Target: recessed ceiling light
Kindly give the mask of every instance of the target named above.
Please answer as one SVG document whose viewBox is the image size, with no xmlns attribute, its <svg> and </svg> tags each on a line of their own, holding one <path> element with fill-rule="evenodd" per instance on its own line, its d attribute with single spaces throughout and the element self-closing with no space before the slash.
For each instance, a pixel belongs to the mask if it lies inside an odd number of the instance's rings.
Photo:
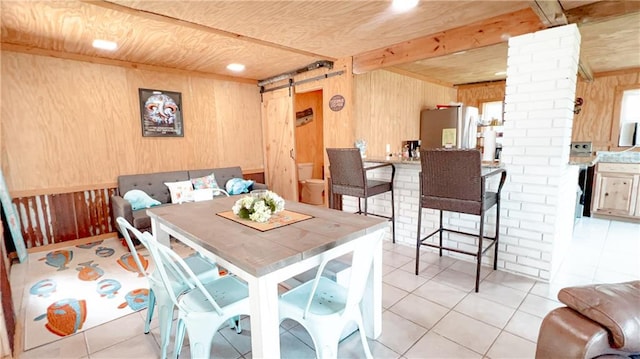
<svg viewBox="0 0 640 359">
<path fill-rule="evenodd" d="M 500 72 L 496 72 L 494 75 L 498 76 L 502 76 L 507 74 L 507 72 L 505 71 L 498 71 Z"/>
<path fill-rule="evenodd" d="M 245 65 L 236 63 L 232 63 L 232 64 L 227 65 L 227 69 L 234 72 L 239 72 L 244 71 L 245 67 Z"/>
<path fill-rule="evenodd" d="M 393 0 L 392 3 L 392 9 L 398 12 L 402 12 L 407 11 L 417 6 L 419 0 Z"/>
<path fill-rule="evenodd" d="M 95 40 L 94 40 L 92 45 L 94 48 L 112 51 L 116 50 L 118 46 L 117 43 L 110 41 L 97 39 Z"/>
</svg>

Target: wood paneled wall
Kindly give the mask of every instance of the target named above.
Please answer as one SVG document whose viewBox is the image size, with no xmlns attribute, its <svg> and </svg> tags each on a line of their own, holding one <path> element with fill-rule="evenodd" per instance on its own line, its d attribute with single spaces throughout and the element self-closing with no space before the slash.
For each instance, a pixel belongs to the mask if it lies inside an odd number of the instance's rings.
<svg viewBox="0 0 640 359">
<path fill-rule="evenodd" d="M 418 139 L 420 131 L 420 110 L 428 108 L 434 108 L 438 104 L 445 104 L 456 100 L 456 89 L 419 80 L 383 70 L 379 70 L 355 76 L 354 85 L 354 91 L 356 100 L 354 114 L 356 130 L 356 138 L 363 138 L 367 143 L 367 156 L 385 156 L 385 145 L 390 143 L 392 152 L 397 152 L 401 147 L 402 141 Z M 353 146 L 352 142 L 349 146 Z"/>
<path fill-rule="evenodd" d="M 582 98 L 584 102 L 579 114 L 574 115 L 572 138 L 573 141 L 593 141 L 593 151 L 604 150 L 618 150 L 617 146 L 618 142 L 619 126 L 618 121 L 613 116 L 620 113 L 615 108 L 620 105 L 615 101 L 616 89 L 621 86 L 636 84 L 640 85 L 640 70 L 636 71 L 605 76 L 596 76 L 592 82 L 587 82 L 582 80 L 578 81 L 576 92 L 576 96 Z"/>
<path fill-rule="evenodd" d="M 616 113 L 616 106 L 620 106 L 615 100 L 616 90 L 622 87 L 634 84 L 640 84 L 640 70 L 606 74 L 595 74 L 594 80 L 590 82 L 585 81 L 579 78 L 576 90 L 576 97 L 581 97 L 584 103 L 579 114 L 574 115 L 572 134 L 572 141 L 593 141 L 593 151 L 610 150 L 618 150 L 617 146 L 618 136 L 617 121 L 614 117 Z M 479 106 L 483 102 L 504 99 L 505 81 L 488 83 L 458 86 L 458 101 L 474 106 Z"/>
<path fill-rule="evenodd" d="M 313 112 L 313 120 L 306 124 L 295 129 L 296 152 L 296 163 L 314 163 L 312 178 L 323 178 L 324 151 L 323 142 L 323 95 L 322 91 L 311 91 L 304 93 L 296 93 L 294 108 L 296 112 L 302 111 L 310 107 Z"/>
<path fill-rule="evenodd" d="M 12 197 L 73 192 L 90 188 L 107 188 L 114 185 L 118 175 L 150 172 L 239 165 L 244 169 L 263 170 L 263 152 L 260 117 L 260 94 L 257 85 L 173 74 L 169 74 L 3 51 L 2 56 L 2 105 L 1 114 L 2 148 L 2 165 Z M 139 88 L 160 89 L 182 93 L 184 138 L 164 138 L 142 137 L 138 93 Z"/>
<path fill-rule="evenodd" d="M 457 102 L 460 102 L 467 105 L 479 108 L 480 113 L 482 111 L 481 104 L 485 102 L 500 101 L 504 101 L 505 95 L 505 89 L 506 81 L 497 81 L 495 82 L 481 83 L 477 84 L 463 85 L 458 86 Z"/>
</svg>

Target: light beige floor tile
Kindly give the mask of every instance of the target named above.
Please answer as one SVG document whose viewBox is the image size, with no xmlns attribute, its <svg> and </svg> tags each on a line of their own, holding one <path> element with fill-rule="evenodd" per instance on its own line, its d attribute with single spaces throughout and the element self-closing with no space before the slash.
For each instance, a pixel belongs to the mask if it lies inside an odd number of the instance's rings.
<svg viewBox="0 0 640 359">
<path fill-rule="evenodd" d="M 408 349 L 421 337 L 427 332 L 427 329 L 411 322 L 404 318 L 396 314 L 386 310 L 382 315 L 382 335 L 376 340 L 397 353 L 403 353 Z"/>
<path fill-rule="evenodd" d="M 560 289 L 562 289 L 561 285 L 553 283 L 548 283 L 539 281 L 535 283 L 530 292 L 530 294 L 534 294 L 551 300 L 557 300 L 557 295 Z"/>
<path fill-rule="evenodd" d="M 556 308 L 563 306 L 562 303 L 538 296 L 534 294 L 529 294 L 525 299 L 519 309 L 521 311 L 538 316 L 538 317 L 543 318 L 547 313 Z"/>
<path fill-rule="evenodd" d="M 228 326 L 220 329 L 216 335 L 220 335 L 224 337 L 240 354 L 245 354 L 251 351 L 251 333 L 250 322 L 247 316 L 240 321 L 242 332 L 238 333 L 233 329 Z M 294 326 L 297 325 L 296 321 L 286 320 L 282 324 Z M 282 334 L 285 330 L 281 324 L 281 332 Z"/>
<path fill-rule="evenodd" d="M 459 260 L 445 255 L 439 256 L 436 249 L 431 249 L 425 250 L 421 249 L 420 261 L 424 261 L 429 263 L 438 265 L 441 267 L 447 268 Z"/>
<path fill-rule="evenodd" d="M 402 270 L 396 270 L 383 276 L 383 282 L 395 287 L 402 289 L 406 291 L 410 292 L 427 282 L 428 279 Z"/>
<path fill-rule="evenodd" d="M 383 264 L 394 267 L 394 268 L 398 268 L 408 263 L 412 262 L 415 258 L 402 255 L 395 252 L 387 251 L 383 251 Z"/>
<path fill-rule="evenodd" d="M 454 310 L 470 317 L 499 328 L 503 328 L 512 316 L 516 309 L 495 302 L 484 298 L 472 292 L 468 295 L 459 303 L 454 308 Z"/>
<path fill-rule="evenodd" d="M 415 259 L 416 250 L 415 246 L 411 246 L 402 244 L 396 244 L 396 246 L 391 250 L 399 254 Z"/>
<path fill-rule="evenodd" d="M 434 280 L 431 280 L 415 290 L 413 293 L 417 295 L 439 304 L 448 308 L 452 308 L 465 297 L 468 293 L 459 289 L 440 283 Z"/>
<path fill-rule="evenodd" d="M 448 313 L 450 309 L 413 294 L 410 294 L 388 309 L 391 311 L 425 328 L 429 329 L 432 327 Z"/>
<path fill-rule="evenodd" d="M 438 265 L 433 264 L 426 262 L 420 261 L 420 263 L 418 275 L 425 278 L 429 279 L 442 272 L 445 268 Z M 401 267 L 400 269 L 411 273 L 415 275 L 415 261 L 413 262 Z"/>
<path fill-rule="evenodd" d="M 126 316 L 104 324 L 87 330 L 85 333 L 88 345 L 89 354 L 91 354 L 141 334 L 144 335 L 144 323 L 139 314 L 133 313 Z M 146 335 L 148 338 L 154 338 L 151 336 Z"/>
<path fill-rule="evenodd" d="M 406 358 L 413 359 L 436 358 L 481 358 L 483 356 L 434 332 L 429 332 L 416 343 L 405 355 Z"/>
<path fill-rule="evenodd" d="M 598 268 L 594 276 L 594 283 L 613 283 L 630 281 L 635 280 L 640 280 L 640 273 L 634 275 L 634 274 L 621 273 L 616 271 L 602 268 Z"/>
<path fill-rule="evenodd" d="M 359 332 L 355 332 L 340 342 L 338 349 L 338 358 L 343 359 L 359 359 L 365 357 L 364 351 Z M 368 345 L 373 357 L 377 359 L 396 359 L 400 357 L 400 355 L 389 348 L 380 343 L 375 340 L 367 339 Z"/>
<path fill-rule="evenodd" d="M 487 357 L 494 359 L 526 359 L 535 357 L 536 344 L 532 342 L 506 332 L 502 332 L 497 339 L 488 352 Z"/>
<path fill-rule="evenodd" d="M 526 277 L 503 271 L 497 270 L 492 272 L 486 277 L 485 281 L 489 281 L 498 284 L 515 289 L 520 291 L 527 292 L 533 287 L 537 280 L 530 278 Z"/>
<path fill-rule="evenodd" d="M 84 333 L 79 333 L 45 345 L 20 353 L 19 358 L 24 359 L 66 358 L 71 359 L 86 357 L 88 354 L 85 337 Z"/>
<path fill-rule="evenodd" d="M 475 289 L 475 279 L 474 277 L 461 272 L 455 271 L 450 269 L 446 269 L 431 279 L 433 281 L 459 289 L 466 292 L 469 292 Z"/>
<path fill-rule="evenodd" d="M 395 267 L 384 264 L 382 264 L 382 275 L 385 275 L 390 272 L 396 270 L 396 268 Z"/>
<path fill-rule="evenodd" d="M 483 281 L 480 285 L 480 289 L 477 294 L 485 298 L 513 308 L 518 308 L 527 294 L 527 292 L 522 291 L 488 281 Z"/>
<path fill-rule="evenodd" d="M 539 317 L 519 310 L 514 313 L 504 330 L 533 342 L 537 342 L 538 334 L 543 319 Z"/>
<path fill-rule="evenodd" d="M 476 352 L 481 353 L 485 353 L 500 333 L 500 330 L 492 326 L 454 311 L 450 311 L 433 329 L 433 331 L 459 344 L 471 349 Z"/>
<path fill-rule="evenodd" d="M 146 335 L 141 333 L 135 336 L 134 336 L 127 340 L 90 354 L 91 358 L 101 359 L 124 358 L 145 358 L 160 357 L 160 350 L 158 345 L 152 336 Z"/>
<path fill-rule="evenodd" d="M 395 304 L 401 299 L 406 296 L 409 292 L 393 286 L 383 282 L 382 285 L 382 308 L 388 308 Z"/>
<path fill-rule="evenodd" d="M 474 260 L 474 262 L 460 260 L 453 264 L 447 268 L 458 271 L 472 276 L 475 278 L 476 274 L 477 264 L 474 257 L 465 256 Z M 489 275 L 494 272 L 493 267 L 488 265 L 490 263 L 483 261 L 481 266 L 480 277 L 481 280 L 485 278 Z"/>
</svg>

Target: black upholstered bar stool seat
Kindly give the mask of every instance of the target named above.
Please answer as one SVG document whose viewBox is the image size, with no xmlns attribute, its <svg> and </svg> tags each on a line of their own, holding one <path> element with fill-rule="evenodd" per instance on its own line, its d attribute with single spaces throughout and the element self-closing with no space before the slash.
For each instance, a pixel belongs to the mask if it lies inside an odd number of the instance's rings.
<svg viewBox="0 0 640 359">
<path fill-rule="evenodd" d="M 392 224 L 392 239 L 395 244 L 395 218 L 393 184 L 395 173 L 395 165 L 388 163 L 366 167 L 364 166 L 360 152 L 357 148 L 326 148 L 329 159 L 330 183 L 331 195 L 329 201 L 330 208 L 334 208 L 333 198 L 333 194 L 344 195 L 358 197 L 358 210 L 356 213 L 390 219 Z M 368 212 L 367 198 L 382 194 L 387 192 L 391 192 L 391 216 L 382 215 Z M 389 181 L 367 179 L 367 171 L 391 166 L 391 176 Z M 364 210 L 362 210 L 360 199 L 364 199 Z"/>
<path fill-rule="evenodd" d="M 421 246 L 426 246 L 438 248 L 441 257 L 444 250 L 476 256 L 477 261 L 475 291 L 478 292 L 482 255 L 492 247 L 494 247 L 493 268 L 497 270 L 497 261 L 500 217 L 500 193 L 506 179 L 506 171 L 501 168 L 496 168 L 482 172 L 481 152 L 477 150 L 451 149 L 433 149 L 421 151 L 420 195 L 418 219 L 415 274 L 419 274 L 419 259 Z M 443 211 L 455 212 L 480 216 L 479 233 L 470 233 L 443 227 Z M 443 232 L 449 232 L 477 237 L 477 251 L 473 252 L 451 247 L 443 246 Z M 439 228 L 424 237 L 421 237 L 422 208 L 429 208 L 439 210 Z M 495 237 L 484 237 L 484 228 L 485 212 L 496 206 L 496 216 Z M 486 178 L 501 173 L 500 181 L 496 192 L 486 191 Z M 425 240 L 439 233 L 439 242 L 434 244 Z M 482 245 L 486 239 L 492 241 L 486 248 Z"/>
</svg>

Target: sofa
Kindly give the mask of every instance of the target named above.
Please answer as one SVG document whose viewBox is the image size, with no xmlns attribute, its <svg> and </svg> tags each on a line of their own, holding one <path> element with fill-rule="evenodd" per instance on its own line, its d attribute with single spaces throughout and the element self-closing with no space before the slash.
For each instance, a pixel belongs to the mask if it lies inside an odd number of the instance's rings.
<svg viewBox="0 0 640 359">
<path fill-rule="evenodd" d="M 558 294 L 558 299 L 567 306 L 554 309 L 545 316 L 541 325 L 538 338 L 536 352 L 536 359 L 559 358 L 635 358 L 640 358 L 640 280 L 631 282 L 589 285 L 563 288 Z"/>
<path fill-rule="evenodd" d="M 131 190 L 141 190 L 154 200 L 159 201 L 159 206 L 172 205 L 172 201 L 170 188 L 164 183 L 186 181 L 193 179 L 200 178 L 214 174 L 215 180 L 220 188 L 224 189 L 228 181 L 235 178 L 239 179 L 243 179 L 242 169 L 238 166 L 232 167 L 164 172 L 160 172 L 143 174 L 125 175 L 118 176 L 117 187 L 117 193 L 111 199 L 111 208 L 114 221 L 118 217 L 123 217 L 136 228 L 141 231 L 147 231 L 151 232 L 151 223 L 150 219 L 146 213 L 146 208 L 134 210 L 131 204 L 132 203 L 122 197 Z M 267 185 L 255 182 L 246 190 L 263 189 L 267 189 Z"/>
</svg>

